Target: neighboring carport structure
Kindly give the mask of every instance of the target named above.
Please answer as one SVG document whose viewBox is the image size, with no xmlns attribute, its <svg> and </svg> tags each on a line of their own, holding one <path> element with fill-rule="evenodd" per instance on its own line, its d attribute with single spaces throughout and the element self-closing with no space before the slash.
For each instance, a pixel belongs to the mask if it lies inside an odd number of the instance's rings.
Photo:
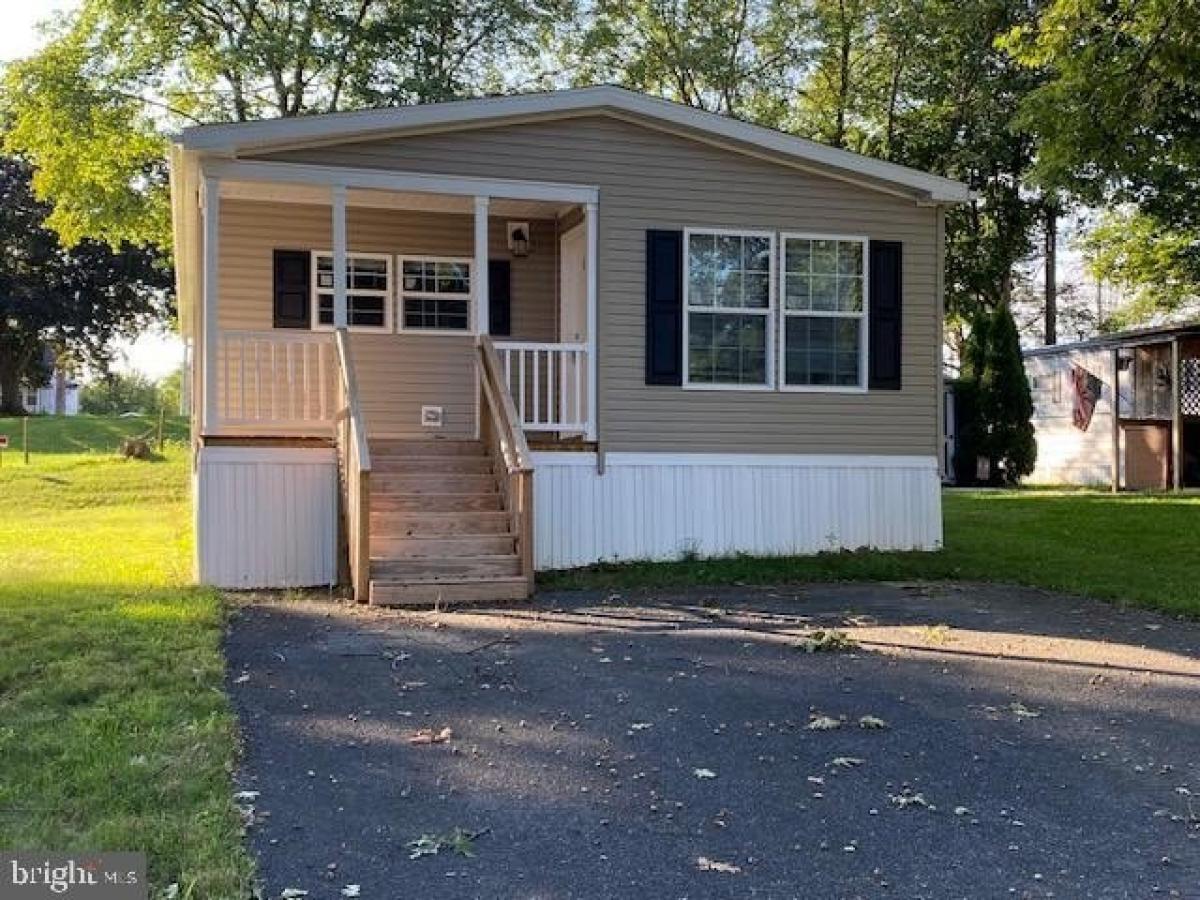
<svg viewBox="0 0 1200 900">
<path fill-rule="evenodd" d="M 1035 483 L 1082 484 L 1109 484 L 1115 490 L 1180 489 L 1200 486 L 1200 322 L 1122 332 L 1072 344 L 1048 346 L 1025 351 L 1025 364 L 1034 402 L 1034 424 L 1038 442 L 1038 463 L 1029 480 Z"/>
</svg>

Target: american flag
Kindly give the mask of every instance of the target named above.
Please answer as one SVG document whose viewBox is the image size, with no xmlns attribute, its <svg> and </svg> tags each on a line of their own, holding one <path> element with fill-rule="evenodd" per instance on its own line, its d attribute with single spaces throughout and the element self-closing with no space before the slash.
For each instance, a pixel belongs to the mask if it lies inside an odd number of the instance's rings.
<svg viewBox="0 0 1200 900">
<path fill-rule="evenodd" d="M 1099 378 L 1078 365 L 1072 365 L 1072 380 L 1074 387 L 1073 418 L 1074 425 L 1081 430 L 1085 431 L 1089 428 L 1097 401 L 1100 398 L 1103 384 Z"/>
</svg>

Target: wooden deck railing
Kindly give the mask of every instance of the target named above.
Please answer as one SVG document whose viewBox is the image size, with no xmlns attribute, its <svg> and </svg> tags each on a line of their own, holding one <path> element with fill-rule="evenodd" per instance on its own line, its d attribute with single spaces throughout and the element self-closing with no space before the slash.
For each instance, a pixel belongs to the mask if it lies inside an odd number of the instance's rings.
<svg viewBox="0 0 1200 900">
<path fill-rule="evenodd" d="M 528 431 L 587 432 L 591 413 L 588 391 L 588 346 L 584 343 L 550 343 L 506 340 L 495 344 L 505 382 L 513 399 L 521 426 Z"/>
<path fill-rule="evenodd" d="M 328 429 L 334 417 L 335 357 L 332 334 L 311 332 L 226 330 L 220 333 L 219 360 L 218 413 L 221 426 L 240 427 L 253 426 L 259 430 L 320 433 Z"/>
<path fill-rule="evenodd" d="M 356 601 L 365 602 L 369 599 L 370 575 L 370 548 L 371 460 L 365 424 L 360 406 L 356 375 L 348 333 L 345 329 L 337 329 L 335 341 L 338 365 L 337 396 L 337 410 L 334 416 L 345 540 L 348 551 L 350 581 Z"/>
<path fill-rule="evenodd" d="M 482 396 L 480 420 L 480 436 L 494 457 L 504 468 L 499 482 L 511 517 L 511 531 L 516 537 L 518 555 L 521 561 L 521 572 L 527 579 L 532 592 L 534 576 L 533 547 L 533 463 L 520 418 L 509 391 L 507 380 L 490 337 L 484 335 L 479 338 L 478 370 Z"/>
</svg>

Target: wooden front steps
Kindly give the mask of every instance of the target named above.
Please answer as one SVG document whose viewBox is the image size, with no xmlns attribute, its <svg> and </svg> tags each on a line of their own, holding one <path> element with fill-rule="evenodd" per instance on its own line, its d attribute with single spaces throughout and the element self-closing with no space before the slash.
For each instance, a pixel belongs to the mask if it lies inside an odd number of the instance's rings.
<svg viewBox="0 0 1200 900">
<path fill-rule="evenodd" d="M 466 440 L 376 440 L 371 441 L 372 479 L 370 530 L 370 604 L 390 606 L 425 606 L 527 598 L 531 580 L 522 574 L 510 517 L 495 471 L 495 463 L 481 442 Z"/>
</svg>

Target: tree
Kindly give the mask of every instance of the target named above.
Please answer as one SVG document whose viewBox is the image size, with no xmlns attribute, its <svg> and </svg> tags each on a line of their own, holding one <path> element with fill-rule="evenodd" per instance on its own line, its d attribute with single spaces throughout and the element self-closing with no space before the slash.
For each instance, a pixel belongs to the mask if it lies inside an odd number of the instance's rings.
<svg viewBox="0 0 1200 900">
<path fill-rule="evenodd" d="M 1037 451 L 1031 419 L 1033 408 L 1030 390 L 1022 359 L 1016 324 L 1007 305 L 977 313 L 963 351 L 963 370 L 959 388 L 962 393 L 959 454 L 956 466 L 964 483 L 974 480 L 975 460 L 981 457 L 988 461 L 988 482 L 1012 485 L 1033 470 Z"/>
<path fill-rule="evenodd" d="M 32 196 L 29 167 L 18 159 L 0 157 L 0 284 L 0 409 L 9 414 L 22 413 L 21 380 L 47 374 L 38 368 L 45 345 L 79 363 L 103 370 L 108 366 L 112 338 L 134 334 L 150 322 L 171 316 L 174 299 L 168 291 L 171 275 L 157 252 L 125 245 L 115 251 L 106 244 L 85 240 L 66 250 L 45 224 L 51 210 Z"/>
<path fill-rule="evenodd" d="M 41 52 L 12 66 L 5 80 L 10 127 L 5 146 L 35 163 L 36 194 L 54 206 L 48 224 L 70 245 L 86 237 L 122 244 L 169 246 L 170 228 L 165 161 L 166 133 L 184 125 L 334 111 L 370 103 L 389 104 L 445 99 L 478 91 L 486 79 L 503 88 L 505 71 L 519 71 L 534 51 L 535 37 L 552 26 L 560 0 L 542 6 L 516 0 L 85 0 Z"/>
<path fill-rule="evenodd" d="M 81 391 L 80 400 L 81 412 L 93 415 L 119 415 L 130 412 L 148 414 L 157 412 L 161 405 L 160 388 L 146 376 L 136 373 L 110 373 L 85 385 Z"/>
<path fill-rule="evenodd" d="M 160 380 L 157 385 L 159 406 L 169 414 L 179 414 L 182 410 L 183 381 L 184 369 L 177 369 Z"/>
<path fill-rule="evenodd" d="M 573 63 L 575 84 L 613 82 L 704 110 L 743 118 L 767 125 L 779 125 L 798 89 L 796 80 L 808 58 L 807 37 L 812 15 L 809 0 L 598 0 L 576 28 L 565 49 Z"/>
<path fill-rule="evenodd" d="M 1191 233 L 1163 225 L 1157 218 L 1127 207 L 1108 211 L 1094 228 L 1079 242 L 1090 272 L 1097 280 L 1117 285 L 1128 294 L 1129 300 L 1114 311 L 1100 327 L 1119 328 L 1145 322 L 1163 314 L 1196 307 L 1200 296 L 1195 257 L 1200 250 L 1200 233 Z"/>
<path fill-rule="evenodd" d="M 1137 212 L 1128 218 L 1129 233 L 1105 226 L 1094 242 L 1112 249 L 1097 258 L 1112 261 L 1117 278 L 1135 278 L 1137 301 L 1122 313 L 1125 322 L 1142 321 L 1200 293 L 1200 117 L 1200 5 L 1192 0 L 1052 0 L 1035 20 L 1013 27 L 1001 44 L 1022 65 L 1045 72 L 1043 83 L 1019 101 L 1017 125 L 1036 136 L 1039 150 L 1032 176 L 1041 184 L 1056 185 L 1088 204 L 1112 208 L 1128 204 Z M 1165 277 L 1144 261 L 1166 262 Z"/>
</svg>

